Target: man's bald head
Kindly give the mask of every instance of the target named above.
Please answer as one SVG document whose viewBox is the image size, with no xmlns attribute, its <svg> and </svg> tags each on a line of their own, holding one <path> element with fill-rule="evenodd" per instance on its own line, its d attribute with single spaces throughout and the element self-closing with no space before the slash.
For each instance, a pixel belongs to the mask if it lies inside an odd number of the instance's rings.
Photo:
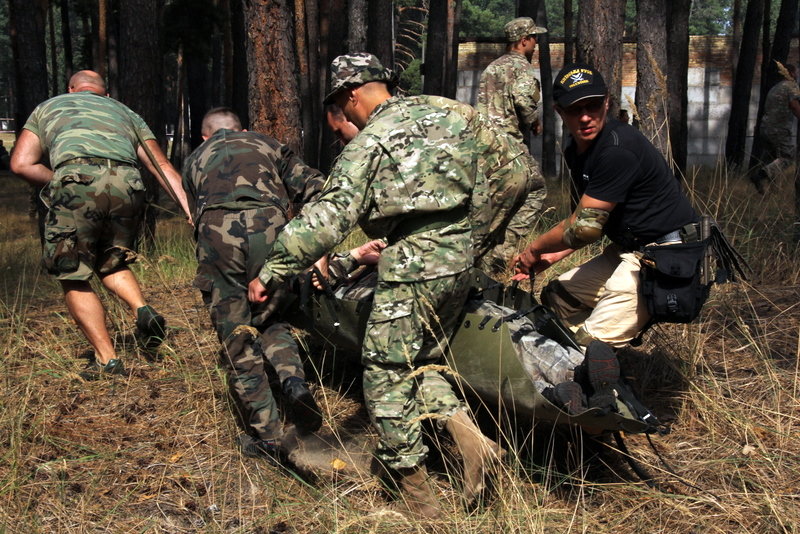
<svg viewBox="0 0 800 534">
<path fill-rule="evenodd" d="M 201 135 L 205 138 L 212 136 L 218 129 L 227 129 L 235 131 L 242 131 L 241 121 L 238 116 L 232 109 L 225 107 L 218 107 L 207 112 L 203 119 L 201 129 Z"/>
<path fill-rule="evenodd" d="M 106 86 L 102 77 L 96 72 L 88 70 L 83 70 L 74 74 L 70 79 L 68 87 L 68 91 L 71 93 L 85 91 L 89 91 L 104 96 L 106 95 Z"/>
</svg>

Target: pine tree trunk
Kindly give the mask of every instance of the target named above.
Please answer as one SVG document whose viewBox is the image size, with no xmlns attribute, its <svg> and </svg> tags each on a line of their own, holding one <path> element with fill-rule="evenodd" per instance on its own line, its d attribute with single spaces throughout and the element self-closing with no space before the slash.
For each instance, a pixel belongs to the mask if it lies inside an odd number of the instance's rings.
<svg viewBox="0 0 800 534">
<path fill-rule="evenodd" d="M 792 38 L 793 32 L 797 31 L 798 21 L 798 8 L 800 5 L 800 1 L 796 0 L 782 0 L 776 26 L 775 34 L 772 42 L 770 56 L 769 68 L 766 70 L 767 88 L 771 88 L 774 84 L 783 79 L 778 70 L 776 65 L 776 61 L 785 64 L 789 56 L 789 49 Z"/>
<path fill-rule="evenodd" d="M 770 67 L 770 52 L 771 48 L 770 37 L 771 15 L 771 0 L 764 0 L 764 10 L 762 22 L 762 50 L 760 71 L 761 73 L 759 87 L 759 98 L 749 163 L 750 170 L 755 169 L 763 158 L 764 153 L 764 149 L 762 141 L 758 133 L 761 127 L 764 108 L 769 87 L 768 82 Z"/>
<path fill-rule="evenodd" d="M 394 33 L 395 23 L 394 2 L 391 0 L 369 0 L 368 5 L 367 51 L 375 55 L 385 67 L 394 69 L 394 43 L 395 37 Z"/>
<path fill-rule="evenodd" d="M 359 52 L 366 49 L 367 37 L 367 4 L 366 0 L 349 0 L 348 5 L 348 52 Z"/>
<path fill-rule="evenodd" d="M 457 48 L 454 54 L 454 43 L 457 47 L 456 18 L 460 2 L 453 0 L 431 0 L 429 5 L 427 43 L 425 52 L 424 79 L 423 93 L 427 94 L 444 96 L 450 98 L 454 98 L 456 90 L 457 78 Z"/>
<path fill-rule="evenodd" d="M 732 165 L 741 166 L 744 161 L 752 81 L 757 55 L 759 36 L 764 10 L 764 0 L 749 0 L 743 30 L 743 35 L 735 78 L 733 83 L 731 108 L 725 150 L 725 156 L 728 163 Z"/>
<path fill-rule="evenodd" d="M 317 166 L 318 147 L 317 143 L 320 113 L 318 111 L 320 105 L 315 95 L 312 91 L 311 76 L 309 57 L 311 53 L 307 29 L 309 23 L 306 10 L 306 0 L 294 0 L 295 42 L 297 53 L 299 90 L 300 98 L 302 103 L 301 108 L 302 137 L 301 141 L 303 148 L 302 157 L 305 162 L 312 166 Z"/>
<path fill-rule="evenodd" d="M 666 82 L 666 74 L 663 69 L 667 65 L 666 0 L 637 0 L 637 27 L 639 32 L 637 42 L 637 83 L 635 100 L 639 128 L 643 133 L 665 157 L 669 162 L 667 117 L 666 110 L 668 96 Z"/>
<path fill-rule="evenodd" d="M 667 35 L 667 73 L 669 134 L 670 146 L 676 174 L 685 176 L 687 161 L 687 139 L 688 135 L 687 116 L 688 100 L 687 96 L 689 53 L 689 36 L 688 23 L 691 4 L 691 0 L 672 0 L 667 3 L 667 23 L 670 30 Z"/>
<path fill-rule="evenodd" d="M 58 54 L 57 49 L 55 23 L 55 4 L 51 2 L 49 6 L 48 15 L 48 20 L 50 60 L 50 66 L 51 96 L 58 94 L 60 90 L 58 62 L 57 58 Z"/>
<path fill-rule="evenodd" d="M 564 0 L 564 63 L 567 64 L 574 61 L 574 46 L 575 42 L 574 27 L 574 16 L 572 0 Z"/>
<path fill-rule="evenodd" d="M 60 0 L 61 30 L 64 54 L 65 65 L 65 77 L 67 81 L 72 75 L 74 70 L 73 61 L 72 38 L 70 23 L 69 8 L 69 0 Z"/>
<path fill-rule="evenodd" d="M 543 130 L 542 135 L 542 148 L 541 165 L 542 173 L 547 177 L 556 177 L 556 163 L 558 156 L 556 149 L 555 120 L 555 112 L 552 106 L 552 74 L 549 37 L 549 32 L 537 36 L 537 46 L 539 59 L 541 90 L 540 112 Z M 548 19 L 545 1 L 538 0 L 520 3 L 519 16 L 531 16 L 539 26 L 548 27 Z"/>
<path fill-rule="evenodd" d="M 120 23 L 118 88 L 120 100 L 143 118 L 155 135 L 162 149 L 166 150 L 166 141 L 163 112 L 163 79 L 158 27 L 153 22 L 160 19 L 157 0 L 125 0 L 120 3 L 119 19 Z M 156 232 L 156 212 L 152 205 L 158 203 L 161 189 L 155 177 L 144 169 L 141 170 L 147 191 L 146 200 L 144 242 L 145 250 L 151 251 Z"/>
<path fill-rule="evenodd" d="M 19 135 L 30 114 L 39 103 L 47 99 L 47 75 L 45 29 L 47 6 L 46 0 L 9 0 L 9 27 L 14 69 L 14 82 L 15 110 L 14 114 L 16 135 Z M 31 187 L 29 215 L 37 218 L 40 241 L 43 242 L 44 234 L 44 217 L 46 210 L 38 195 L 39 188 Z"/>
<path fill-rule="evenodd" d="M 10 0 L 9 5 L 11 44 L 13 56 L 15 86 L 15 119 L 16 133 L 20 133 L 29 115 L 38 104 L 47 99 L 48 95 L 45 32 L 45 25 L 47 4 L 46 0 Z"/>
<path fill-rule="evenodd" d="M 249 70 L 247 56 L 247 33 L 245 19 L 245 9 L 243 4 L 244 0 L 231 0 L 231 27 L 232 49 L 232 79 L 231 106 L 240 118 L 245 128 L 250 128 L 249 107 L 249 84 L 248 80 Z"/>
<path fill-rule="evenodd" d="M 107 66 L 106 62 L 107 56 L 107 0 L 98 0 L 97 19 L 97 50 L 95 55 L 97 62 L 95 70 L 101 77 L 105 78 L 107 73 Z"/>
<path fill-rule="evenodd" d="M 613 117 L 618 114 L 622 82 L 622 42 L 624 26 L 625 6 L 625 0 L 585 0 L 580 3 L 578 30 L 577 59 L 592 65 L 600 71 L 608 87 L 611 97 L 611 104 L 609 112 Z"/>
<path fill-rule="evenodd" d="M 268 2 L 261 0 L 247 0 L 245 4 L 245 21 L 247 33 L 247 53 L 249 73 L 250 128 L 265 133 L 288 145 L 299 154 L 301 147 L 301 128 L 299 90 L 296 76 L 297 66 L 294 47 L 292 12 L 288 0 L 279 0 Z"/>
</svg>

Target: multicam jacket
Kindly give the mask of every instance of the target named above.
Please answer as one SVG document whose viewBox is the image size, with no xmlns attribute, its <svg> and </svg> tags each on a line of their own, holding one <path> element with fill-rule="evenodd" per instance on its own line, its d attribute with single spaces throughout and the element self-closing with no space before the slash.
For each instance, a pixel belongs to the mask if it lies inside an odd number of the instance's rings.
<svg viewBox="0 0 800 534">
<path fill-rule="evenodd" d="M 383 252 L 378 268 L 382 281 L 409 282 L 432 279 L 466 271 L 473 263 L 470 220 L 467 215 L 476 178 L 477 159 L 475 138 L 465 119 L 454 112 L 423 104 L 413 104 L 403 98 L 392 97 L 375 108 L 362 132 L 346 146 L 336 162 L 320 198 L 306 207 L 301 215 L 285 227 L 258 278 L 267 286 L 303 269 L 341 242 L 358 223 L 370 238 L 389 237 L 390 245 Z M 435 228 L 421 223 L 439 221 Z"/>
<path fill-rule="evenodd" d="M 44 152 L 49 157 L 51 168 L 54 169 L 67 160 L 83 157 L 99 157 L 134 164 L 138 161 L 136 149 L 139 143 L 136 133 L 137 129 L 144 140 L 156 139 L 141 117 L 122 104 L 110 98 L 86 91 L 55 96 L 35 108 L 24 127 L 39 137 Z"/>
<path fill-rule="evenodd" d="M 764 113 L 762 117 L 761 133 L 769 138 L 793 137 L 791 129 L 793 116 L 789 108 L 789 104 L 792 99 L 800 99 L 800 89 L 797 83 L 791 80 L 782 80 L 774 86 L 768 93 L 765 103 Z"/>
<path fill-rule="evenodd" d="M 473 205 L 470 217 L 473 223 L 473 238 L 476 260 L 496 245 L 496 241 L 500 238 L 514 207 L 519 205 L 529 193 L 543 188 L 545 184 L 537 163 L 523 147 L 486 117 L 467 104 L 439 96 L 419 95 L 406 98 L 411 102 L 426 104 L 456 112 L 466 119 L 476 136 L 479 173 L 473 197 Z"/>
<path fill-rule="evenodd" d="M 487 116 L 501 128 L 521 143 L 524 142 L 523 133 L 527 133 L 539 117 L 540 82 L 534 77 L 534 69 L 524 55 L 514 51 L 510 51 L 492 62 L 482 73 L 480 81 L 477 109 Z"/>
<path fill-rule="evenodd" d="M 237 210 L 271 205 L 278 207 L 285 217 L 284 223 L 299 211 L 299 205 L 308 202 L 322 187 L 324 176 L 318 171 L 305 165 L 288 147 L 265 135 L 254 132 L 237 132 L 220 128 L 185 160 L 183 176 L 183 184 L 188 198 L 194 221 L 199 222 L 204 211 L 211 209 L 224 209 Z"/>
</svg>

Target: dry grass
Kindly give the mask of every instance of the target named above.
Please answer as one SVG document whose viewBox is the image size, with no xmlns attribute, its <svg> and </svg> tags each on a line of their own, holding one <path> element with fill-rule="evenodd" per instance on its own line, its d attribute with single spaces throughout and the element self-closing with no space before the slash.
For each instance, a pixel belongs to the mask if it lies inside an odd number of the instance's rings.
<svg viewBox="0 0 800 534">
<path fill-rule="evenodd" d="M 546 428 L 506 436 L 520 451 L 510 455 L 490 504 L 469 514 L 459 508 L 457 495 L 446 482 L 450 457 L 432 458 L 449 511 L 446 521 L 412 524 L 385 509 L 386 492 L 370 478 L 304 479 L 260 461 L 242 458 L 233 445 L 237 431 L 226 398 L 223 373 L 216 366 L 217 343 L 197 292 L 189 286 L 193 268 L 189 231 L 178 221 L 162 224 L 158 246 L 137 267 L 149 299 L 167 316 L 172 335 L 157 359 L 147 358 L 130 341 L 134 318 L 109 298 L 109 319 L 120 353 L 133 372 L 129 379 L 85 383 L 76 379 L 86 344 L 65 312 L 57 285 L 38 271 L 38 241 L 27 214 L 24 184 L 6 177 L 0 226 L 0 346 L 4 347 L 0 364 L 0 532 L 223 532 L 252 533 L 291 532 L 391 533 L 576 532 L 755 533 L 800 531 L 800 446 L 798 360 L 800 326 L 798 252 L 790 240 L 792 188 L 788 177 L 765 197 L 755 196 L 748 184 L 720 172 L 692 174 L 689 183 L 695 205 L 716 216 L 755 269 L 752 283 L 716 288 L 701 320 L 694 324 L 656 327 L 641 346 L 621 354 L 629 376 L 659 417 L 671 423 L 671 434 L 653 439 L 662 456 L 676 469 L 678 477 L 665 471 L 643 436 L 628 436 L 630 450 L 656 475 L 660 490 L 635 482 L 616 455 L 598 455 L 581 441 L 588 438 Z M 315 391 L 326 413 L 326 430 L 357 429 L 366 425 L 357 387 L 340 389 L 329 379 Z M 563 194 L 554 190 L 549 203 L 562 206 Z M 563 209 L 547 215 L 554 222 Z"/>
</svg>

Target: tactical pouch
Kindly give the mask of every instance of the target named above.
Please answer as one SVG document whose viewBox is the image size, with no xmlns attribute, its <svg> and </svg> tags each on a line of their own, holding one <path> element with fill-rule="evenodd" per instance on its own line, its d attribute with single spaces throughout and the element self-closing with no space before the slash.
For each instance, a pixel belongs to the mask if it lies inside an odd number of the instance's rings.
<svg viewBox="0 0 800 534">
<path fill-rule="evenodd" d="M 702 278 L 702 266 L 709 240 L 695 242 L 666 245 L 649 245 L 642 249 L 640 276 L 641 288 L 652 322 L 689 323 L 697 317 L 709 294 L 711 283 L 704 284 Z"/>
</svg>

